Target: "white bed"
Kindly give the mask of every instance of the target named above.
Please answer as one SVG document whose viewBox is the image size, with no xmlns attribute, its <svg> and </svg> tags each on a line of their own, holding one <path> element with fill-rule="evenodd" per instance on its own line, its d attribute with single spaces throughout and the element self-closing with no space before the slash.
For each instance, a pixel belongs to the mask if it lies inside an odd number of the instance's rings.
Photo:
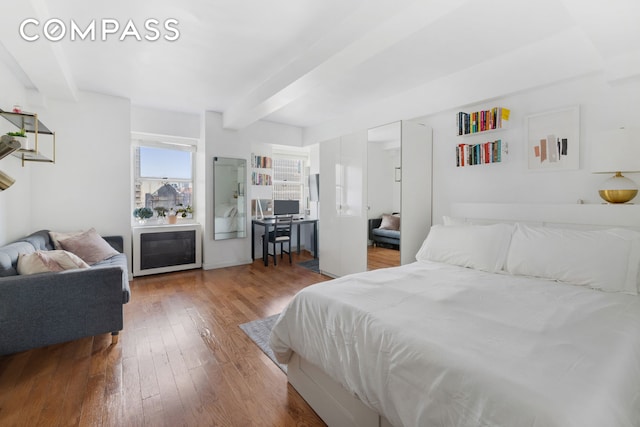
<svg viewBox="0 0 640 427">
<path fill-rule="evenodd" d="M 227 233 L 235 233 L 238 229 L 238 211 L 235 205 L 230 203 L 222 203 L 217 205 L 215 209 L 214 228 L 216 234 Z"/>
<path fill-rule="evenodd" d="M 554 273 L 555 256 L 546 261 L 544 252 L 530 263 L 526 252 L 516 253 L 528 239 L 524 225 L 509 243 L 505 258 L 511 262 L 492 271 L 494 259 L 474 252 L 473 244 L 467 245 L 474 269 L 451 264 L 460 253 L 449 254 L 440 262 L 425 260 L 401 267 L 353 275 L 309 287 L 300 292 L 284 310 L 272 333 L 271 345 L 280 361 L 289 362 L 289 381 L 330 425 L 462 426 L 640 426 L 640 299 L 637 295 L 638 247 L 634 234 L 596 234 L 599 243 L 612 239 L 613 253 L 619 237 L 636 266 L 621 274 L 601 275 L 599 245 L 579 247 L 557 266 L 563 267 Z M 638 208 L 604 212 L 601 207 L 570 207 L 568 216 L 576 223 L 638 227 Z M 579 285 L 518 274 L 540 261 L 545 274 L 560 274 Z M 513 220 L 514 210 L 501 207 L 482 216 L 498 220 Z M 583 235 L 562 234 L 563 241 L 553 242 L 555 231 L 548 237 L 554 246 L 545 249 L 547 256 L 575 236 L 577 243 Z M 483 240 L 488 252 L 500 257 L 500 245 Z M 516 214 L 527 212 L 525 220 L 534 221 L 531 207 L 516 207 Z M 597 258 L 583 266 L 572 262 L 592 255 Z M 435 245 L 434 259 L 450 250 Z M 510 218 L 500 217 L 507 211 Z"/>
</svg>

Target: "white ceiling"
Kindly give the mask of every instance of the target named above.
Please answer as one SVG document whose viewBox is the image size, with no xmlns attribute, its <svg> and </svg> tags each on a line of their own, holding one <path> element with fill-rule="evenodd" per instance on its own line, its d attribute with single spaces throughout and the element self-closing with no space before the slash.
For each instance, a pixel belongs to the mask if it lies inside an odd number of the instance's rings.
<svg viewBox="0 0 640 427">
<path fill-rule="evenodd" d="M 377 114 L 385 109 L 405 119 L 526 89 L 599 71 L 605 72 L 610 80 L 640 76 L 640 2 L 636 0 L 481 0 L 272 0 L 267 2 L 255 0 L 115 0 L 100 2 L 77 0 L 26 0 L 4 4 L 0 19 L 0 57 L 27 86 L 44 98 L 74 99 L 80 89 L 129 98 L 134 105 L 189 112 L 222 111 L 226 128 L 239 129 L 261 119 L 304 127 L 306 132 L 321 134 L 322 127 L 366 113 L 381 119 L 393 118 L 393 114 Z M 41 27 L 27 27 L 30 33 L 42 34 L 43 25 L 49 18 L 59 18 L 69 27 L 72 20 L 84 29 L 92 20 L 116 19 L 123 27 L 130 18 L 144 37 L 146 18 L 177 19 L 180 36 L 177 41 L 118 40 L 121 31 L 104 41 L 62 39 L 55 43 L 42 37 L 33 43 L 22 40 L 17 29 L 25 18 L 38 18 Z"/>
</svg>

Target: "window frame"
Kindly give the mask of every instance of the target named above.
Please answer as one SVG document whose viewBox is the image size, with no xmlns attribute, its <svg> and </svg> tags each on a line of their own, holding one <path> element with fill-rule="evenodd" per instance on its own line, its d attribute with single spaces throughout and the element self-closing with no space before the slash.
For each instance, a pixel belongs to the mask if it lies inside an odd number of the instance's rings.
<svg viewBox="0 0 640 427">
<path fill-rule="evenodd" d="M 131 148 L 132 152 L 131 159 L 132 176 L 131 191 L 131 202 L 132 210 L 139 206 L 136 199 L 136 186 L 139 181 L 163 182 L 191 182 L 191 187 L 192 195 L 196 195 L 196 160 L 198 140 L 193 138 L 179 137 L 136 132 L 131 132 Z M 191 153 L 191 179 L 166 177 L 140 177 L 139 152 L 139 147 L 145 147 L 165 149 L 180 151 L 187 151 Z M 191 205 L 195 211 L 196 205 L 195 197 L 192 197 Z"/>
</svg>

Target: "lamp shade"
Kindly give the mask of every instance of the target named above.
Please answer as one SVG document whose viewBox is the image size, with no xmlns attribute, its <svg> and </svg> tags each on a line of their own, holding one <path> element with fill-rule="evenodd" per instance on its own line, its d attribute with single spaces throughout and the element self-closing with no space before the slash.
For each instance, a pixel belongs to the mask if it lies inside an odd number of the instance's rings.
<svg viewBox="0 0 640 427">
<path fill-rule="evenodd" d="M 0 160 L 20 148 L 21 144 L 16 140 L 11 137 L 4 135 L 0 140 Z"/>
<path fill-rule="evenodd" d="M 15 183 L 15 179 L 14 179 L 8 175 L 1 171 L 0 172 L 0 191 L 4 191 L 5 190 Z"/>
<path fill-rule="evenodd" d="M 640 172 L 640 129 L 625 128 L 621 128 L 610 131 L 604 132 L 596 136 L 592 144 L 590 164 L 592 173 Z"/>
</svg>

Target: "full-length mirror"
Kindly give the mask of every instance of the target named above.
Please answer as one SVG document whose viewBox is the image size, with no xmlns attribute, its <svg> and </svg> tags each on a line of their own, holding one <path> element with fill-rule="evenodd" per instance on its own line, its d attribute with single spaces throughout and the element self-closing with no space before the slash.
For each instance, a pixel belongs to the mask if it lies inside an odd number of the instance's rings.
<svg viewBox="0 0 640 427">
<path fill-rule="evenodd" d="M 246 199 L 245 195 L 247 170 L 245 159 L 215 157 L 213 166 L 214 174 L 214 240 L 220 240 L 246 237 Z"/>
<path fill-rule="evenodd" d="M 401 190 L 401 121 L 370 129 L 368 133 L 367 156 L 367 214 L 368 218 L 367 269 L 369 270 L 400 265 Z"/>
</svg>

